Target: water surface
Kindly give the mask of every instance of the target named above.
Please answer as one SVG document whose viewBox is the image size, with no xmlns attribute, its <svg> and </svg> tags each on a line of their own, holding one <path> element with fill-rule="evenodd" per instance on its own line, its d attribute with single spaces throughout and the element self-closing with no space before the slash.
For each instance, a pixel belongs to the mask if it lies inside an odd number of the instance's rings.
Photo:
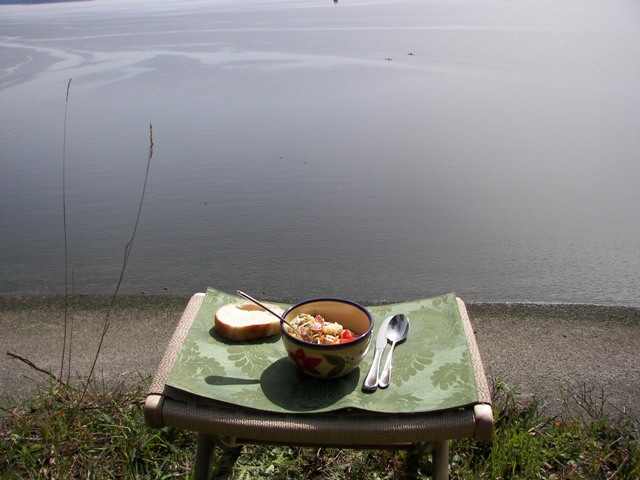
<svg viewBox="0 0 640 480">
<path fill-rule="evenodd" d="M 338 295 L 361 300 L 403 300 L 455 291 L 466 300 L 601 303 L 640 306 L 640 27 L 640 4 L 632 0 L 504 1 L 313 1 L 303 0 L 203 1 L 99 1 L 0 7 L 0 294 L 55 293 L 64 289 L 64 248 L 62 223 L 62 161 L 64 149 L 69 263 L 75 293 L 109 293 L 116 287 L 126 243 L 131 236 L 144 179 L 149 143 L 149 124 L 153 125 L 154 153 L 140 222 L 122 292 L 189 293 L 209 287 L 288 297 Z M 65 103 L 66 87 L 72 78 L 69 101 Z M 65 144 L 64 107 L 68 106 Z"/>
</svg>

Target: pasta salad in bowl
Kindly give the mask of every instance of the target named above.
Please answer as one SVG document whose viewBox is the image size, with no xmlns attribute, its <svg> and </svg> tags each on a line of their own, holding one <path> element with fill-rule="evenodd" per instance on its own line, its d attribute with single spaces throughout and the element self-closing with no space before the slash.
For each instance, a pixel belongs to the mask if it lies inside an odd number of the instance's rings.
<svg viewBox="0 0 640 480">
<path fill-rule="evenodd" d="M 373 327 L 373 318 L 367 309 L 353 301 L 331 298 L 307 300 L 296 304 L 285 311 L 283 317 L 293 328 L 281 321 L 281 330 L 284 345 L 288 355 L 298 369 L 304 373 L 319 378 L 337 378 L 347 375 L 355 370 L 367 353 Z"/>
</svg>

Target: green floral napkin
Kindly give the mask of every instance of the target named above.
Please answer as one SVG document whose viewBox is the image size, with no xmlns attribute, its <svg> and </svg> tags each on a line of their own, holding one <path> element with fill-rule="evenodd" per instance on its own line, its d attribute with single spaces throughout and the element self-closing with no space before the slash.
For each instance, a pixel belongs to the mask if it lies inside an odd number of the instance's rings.
<svg viewBox="0 0 640 480">
<path fill-rule="evenodd" d="M 217 335 L 214 328 L 215 310 L 227 303 L 243 299 L 209 288 L 167 381 L 167 385 L 190 393 L 220 401 L 252 408 L 277 412 L 317 412 L 351 408 L 380 412 L 423 412 L 467 406 L 478 402 L 474 372 L 455 294 L 451 293 L 438 297 L 409 302 L 368 307 L 373 316 L 375 324 L 372 342 L 367 356 L 358 369 L 343 378 L 330 380 L 316 379 L 300 373 L 286 354 L 279 335 L 248 342 L 231 342 Z M 366 394 L 360 389 L 371 364 L 378 326 L 387 316 L 403 312 L 410 320 L 409 338 L 395 348 L 391 385 L 386 389 Z"/>
</svg>

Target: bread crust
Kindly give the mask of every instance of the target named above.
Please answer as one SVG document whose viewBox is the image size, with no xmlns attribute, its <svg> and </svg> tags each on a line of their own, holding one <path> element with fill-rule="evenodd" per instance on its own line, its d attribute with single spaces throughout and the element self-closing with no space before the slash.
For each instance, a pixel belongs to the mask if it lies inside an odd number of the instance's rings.
<svg viewBox="0 0 640 480">
<path fill-rule="evenodd" d="M 230 340 L 239 341 L 257 339 L 266 337 L 280 333 L 280 321 L 273 315 L 252 302 L 235 302 L 224 305 L 217 310 L 215 314 L 215 329 L 218 334 Z M 275 305 L 265 304 L 276 313 L 282 314 L 283 310 Z"/>
</svg>

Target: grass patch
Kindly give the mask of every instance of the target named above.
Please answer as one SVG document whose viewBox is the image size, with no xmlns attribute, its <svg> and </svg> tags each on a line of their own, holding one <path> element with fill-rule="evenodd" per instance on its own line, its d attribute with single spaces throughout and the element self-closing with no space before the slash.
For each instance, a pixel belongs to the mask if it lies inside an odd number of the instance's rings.
<svg viewBox="0 0 640 480">
<path fill-rule="evenodd" d="M 565 408 L 560 416 L 546 416 L 536 401 L 526 401 L 518 398 L 517 391 L 499 382 L 494 389 L 494 414 L 495 428 L 493 443 L 490 447 L 479 445 L 467 440 L 454 442 L 451 454 L 451 468 L 452 478 L 585 479 L 636 479 L 640 477 L 640 442 L 637 419 L 626 413 L 605 408 L 606 397 L 602 395 L 596 397 L 594 388 L 582 387 L 571 395 L 571 400 L 565 401 Z"/>
<path fill-rule="evenodd" d="M 77 388 L 53 383 L 40 390 L 34 397 L 18 406 L 3 406 L 3 420 L 0 432 L 0 479 L 25 478 L 142 478 L 186 478 L 191 468 L 192 459 L 190 454 L 196 438 L 194 434 L 168 429 L 156 430 L 145 427 L 142 410 L 145 393 L 142 385 L 133 389 L 119 388 L 104 390 L 89 389 L 80 405 L 78 401 L 83 393 L 84 384 Z"/>
<path fill-rule="evenodd" d="M 53 383 L 43 387 L 29 400 L 16 404 L 5 400 L 0 431 L 0 479 L 34 478 L 151 478 L 155 479 L 191 478 L 195 454 L 196 434 L 170 429 L 150 429 L 145 426 L 142 411 L 146 388 L 146 381 L 134 388 L 89 389 L 81 403 L 82 388 Z M 575 394 L 561 416 L 547 417 L 537 403 L 520 399 L 515 390 L 499 382 L 495 388 L 494 414 L 496 426 L 493 445 L 488 447 L 469 440 L 451 441 L 450 475 L 452 479 L 508 479 L 634 479 L 640 477 L 640 444 L 636 420 L 621 412 L 608 413 L 599 398 L 593 398 L 593 390 L 585 389 Z M 218 451 L 216 478 L 243 479 L 392 479 L 405 477 L 408 453 L 401 451 L 379 451 L 256 446 L 246 446 L 238 453 Z M 411 472 L 418 478 L 427 478 L 430 464 L 425 456 Z"/>
</svg>

